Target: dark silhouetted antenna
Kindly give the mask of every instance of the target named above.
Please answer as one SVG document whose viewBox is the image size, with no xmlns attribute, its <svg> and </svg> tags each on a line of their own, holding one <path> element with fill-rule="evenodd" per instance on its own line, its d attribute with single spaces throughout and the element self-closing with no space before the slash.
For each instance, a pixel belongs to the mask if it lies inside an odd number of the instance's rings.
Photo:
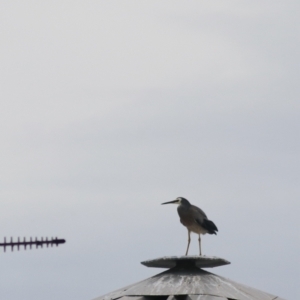
<svg viewBox="0 0 300 300">
<path fill-rule="evenodd" d="M 59 246 L 57 245 L 62 244 L 66 242 L 64 239 L 52 238 L 50 239 L 46 238 L 45 241 L 42 237 L 39 241 L 36 237 L 35 240 L 34 239 L 33 241 L 31 236 L 29 241 L 26 241 L 26 238 L 24 237 L 23 241 L 20 241 L 20 240 L 19 236 L 16 242 L 13 242 L 13 238 L 11 236 L 10 242 L 6 242 L 6 236 L 3 243 L 0 243 L 0 247 L 4 247 L 4 252 L 6 252 L 6 247 L 11 247 L 11 251 L 13 251 L 14 247 L 16 246 L 19 252 L 20 246 L 24 246 L 25 251 L 26 249 L 27 248 L 25 247 L 30 246 L 30 250 L 32 247 L 32 245 L 36 245 L 36 247 L 37 249 L 40 245 L 41 249 L 45 243 L 46 244 L 48 248 L 50 244 L 51 248 L 54 245 Z"/>
</svg>

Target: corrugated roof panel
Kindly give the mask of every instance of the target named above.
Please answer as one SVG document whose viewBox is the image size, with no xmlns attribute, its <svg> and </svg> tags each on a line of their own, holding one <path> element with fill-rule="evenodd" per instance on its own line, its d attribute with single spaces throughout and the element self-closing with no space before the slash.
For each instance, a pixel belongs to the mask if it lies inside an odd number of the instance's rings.
<svg viewBox="0 0 300 300">
<path fill-rule="evenodd" d="M 267 294 L 267 293 L 241 285 L 227 279 L 205 271 L 197 268 L 183 269 L 178 269 L 174 268 L 138 283 L 128 288 L 120 294 L 125 295 L 147 295 L 151 296 L 160 295 L 212 295 L 220 297 L 230 298 L 240 300 L 273 300 L 275 296 Z"/>
<path fill-rule="evenodd" d="M 220 297 L 209 295 L 189 295 L 189 298 L 192 300 L 228 300 L 228 298 Z"/>
</svg>

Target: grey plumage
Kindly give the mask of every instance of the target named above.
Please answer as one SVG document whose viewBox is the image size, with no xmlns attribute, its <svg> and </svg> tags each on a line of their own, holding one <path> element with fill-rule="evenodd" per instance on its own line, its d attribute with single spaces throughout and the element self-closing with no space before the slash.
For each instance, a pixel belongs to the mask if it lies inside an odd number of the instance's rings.
<svg viewBox="0 0 300 300">
<path fill-rule="evenodd" d="M 201 241 L 200 234 L 216 234 L 218 230 L 216 226 L 212 221 L 208 219 L 206 215 L 201 209 L 196 206 L 192 205 L 188 200 L 182 197 L 179 197 L 175 200 L 163 203 L 161 204 L 172 204 L 170 203 L 178 204 L 177 210 L 180 218 L 180 222 L 187 228 L 188 232 L 188 243 L 186 252 L 186 256 L 188 253 L 190 242 L 190 233 L 193 232 L 199 235 L 199 239 L 198 237 L 199 245 L 199 252 L 202 256 L 201 249 Z"/>
</svg>

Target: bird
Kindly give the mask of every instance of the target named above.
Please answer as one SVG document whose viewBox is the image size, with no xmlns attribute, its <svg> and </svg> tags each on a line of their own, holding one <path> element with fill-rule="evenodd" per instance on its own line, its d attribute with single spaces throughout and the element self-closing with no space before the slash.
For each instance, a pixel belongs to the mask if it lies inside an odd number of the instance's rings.
<svg viewBox="0 0 300 300">
<path fill-rule="evenodd" d="M 208 219 L 206 215 L 203 210 L 198 207 L 193 205 L 186 199 L 182 197 L 179 197 L 174 200 L 162 203 L 162 205 L 169 204 L 178 204 L 177 210 L 180 218 L 180 222 L 187 228 L 188 232 L 188 243 L 185 255 L 187 256 L 191 239 L 190 236 L 191 232 L 198 234 L 199 238 L 198 237 L 199 247 L 199 253 L 202 257 L 201 246 L 201 239 L 200 234 L 217 234 L 218 229 L 214 222 Z"/>
</svg>

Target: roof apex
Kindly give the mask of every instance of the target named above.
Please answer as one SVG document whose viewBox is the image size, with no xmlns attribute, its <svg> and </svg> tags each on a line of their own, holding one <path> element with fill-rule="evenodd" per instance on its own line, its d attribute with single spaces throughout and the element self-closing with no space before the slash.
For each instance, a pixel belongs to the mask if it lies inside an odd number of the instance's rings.
<svg viewBox="0 0 300 300">
<path fill-rule="evenodd" d="M 164 257 L 148 260 L 142 262 L 140 263 L 148 267 L 162 268 L 185 267 L 211 268 L 214 267 L 230 264 L 230 262 L 222 258 L 220 258 L 212 256 L 164 256 Z"/>
</svg>

